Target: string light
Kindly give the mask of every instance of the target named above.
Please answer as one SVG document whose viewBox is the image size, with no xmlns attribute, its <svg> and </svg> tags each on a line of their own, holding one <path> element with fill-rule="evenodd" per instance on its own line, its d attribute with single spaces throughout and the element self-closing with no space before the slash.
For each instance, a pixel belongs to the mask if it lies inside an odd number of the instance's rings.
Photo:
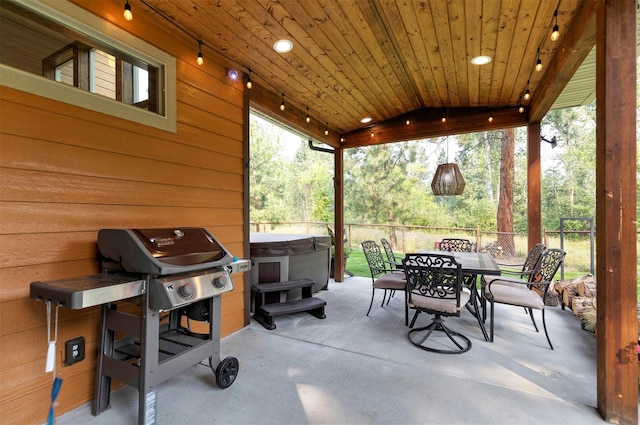
<svg viewBox="0 0 640 425">
<path fill-rule="evenodd" d="M 307 109 L 307 114 L 305 120 L 308 123 L 310 123 L 311 120 L 309 114 L 309 109 L 307 106 L 306 111 Z"/>
<path fill-rule="evenodd" d="M 282 95 L 282 101 L 280 106 L 280 110 L 283 111 L 285 110 L 284 96 L 285 96 L 283 92 Z"/>
<path fill-rule="evenodd" d="M 202 44 L 203 44 L 201 40 L 198 40 L 198 53 L 196 61 L 198 65 L 203 65 L 204 61 L 203 59 L 203 55 L 201 49 Z"/>
<path fill-rule="evenodd" d="M 128 0 L 126 0 L 126 2 L 124 6 L 124 10 L 123 15 L 125 19 L 125 20 L 130 21 L 133 19 L 133 16 L 130 4 L 129 5 Z"/>
<path fill-rule="evenodd" d="M 493 122 L 494 119 L 492 113 L 490 113 L 488 120 L 489 122 Z"/>
<path fill-rule="evenodd" d="M 524 106 L 521 105 L 519 108 L 519 113 L 524 113 L 525 109 Z"/>
<path fill-rule="evenodd" d="M 530 81 L 528 80 L 526 85 L 526 89 L 524 95 L 523 94 L 523 99 L 524 101 L 528 101 L 531 97 L 531 96 L 529 88 Z"/>
<path fill-rule="evenodd" d="M 371 133 L 371 137 L 372 139 L 375 135 L 373 130 Z"/>
<path fill-rule="evenodd" d="M 324 132 L 325 136 L 328 136 L 329 132 L 328 127 L 328 123 L 325 123 L 325 128 Z"/>
<path fill-rule="evenodd" d="M 542 71 L 543 67 L 542 62 L 540 58 L 540 48 L 538 48 L 537 55 L 537 59 L 535 67 L 535 70 L 538 72 Z"/>
<path fill-rule="evenodd" d="M 407 126 L 411 124 L 411 121 L 407 119 L 405 124 L 407 125 Z"/>
<path fill-rule="evenodd" d="M 558 10 L 556 9 L 554 12 L 555 24 L 552 31 L 550 38 L 552 39 L 550 40 L 556 42 L 559 38 L 560 37 L 559 28 L 557 21 Z"/>
<path fill-rule="evenodd" d="M 248 78 L 246 84 L 247 89 L 252 89 L 253 86 L 251 78 L 251 71 L 249 68 L 248 73 Z"/>
</svg>

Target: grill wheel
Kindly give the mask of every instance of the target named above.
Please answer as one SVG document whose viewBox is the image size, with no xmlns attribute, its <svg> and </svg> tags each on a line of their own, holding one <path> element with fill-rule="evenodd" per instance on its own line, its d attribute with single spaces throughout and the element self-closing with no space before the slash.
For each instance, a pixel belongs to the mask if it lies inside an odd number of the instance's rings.
<svg viewBox="0 0 640 425">
<path fill-rule="evenodd" d="M 239 370 L 239 362 L 237 358 L 230 356 L 223 359 L 214 370 L 212 362 L 214 358 L 210 357 L 209 359 L 210 367 L 214 372 L 216 376 L 216 384 L 220 389 L 225 389 L 232 385 L 236 378 L 238 374 Z"/>
</svg>

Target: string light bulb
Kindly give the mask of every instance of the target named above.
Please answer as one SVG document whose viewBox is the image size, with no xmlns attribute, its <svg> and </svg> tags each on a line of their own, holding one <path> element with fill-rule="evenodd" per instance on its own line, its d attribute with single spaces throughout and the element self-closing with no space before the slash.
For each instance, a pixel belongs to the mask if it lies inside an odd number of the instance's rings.
<svg viewBox="0 0 640 425">
<path fill-rule="evenodd" d="M 493 122 L 494 119 L 492 114 L 490 113 L 488 120 L 490 123 Z"/>
<path fill-rule="evenodd" d="M 525 109 L 523 106 L 520 106 L 519 109 L 519 113 L 524 113 Z"/>
<path fill-rule="evenodd" d="M 125 20 L 130 21 L 133 19 L 133 16 L 131 7 L 127 0 L 124 6 L 123 17 L 124 15 Z"/>
<path fill-rule="evenodd" d="M 538 72 L 542 71 L 543 67 L 542 62 L 540 58 L 540 48 L 538 48 L 537 55 L 537 59 L 535 67 L 535 70 Z"/>
<path fill-rule="evenodd" d="M 253 86 L 251 78 L 251 70 L 249 70 L 248 74 L 248 78 L 246 84 L 247 89 L 252 89 Z"/>
<path fill-rule="evenodd" d="M 282 95 L 282 101 L 280 106 L 280 110 L 283 111 L 285 110 L 284 96 L 285 96 L 283 92 Z"/>
<path fill-rule="evenodd" d="M 528 89 L 527 89 L 524 94 L 523 99 L 527 101 L 531 98 L 530 90 Z"/>
<path fill-rule="evenodd" d="M 198 65 L 202 66 L 204 62 L 201 48 L 202 44 L 203 44 L 201 40 L 198 40 L 198 53 L 196 61 Z"/>
<path fill-rule="evenodd" d="M 307 114 L 305 120 L 308 123 L 310 123 L 311 120 L 309 114 L 309 109 L 307 106 L 306 110 L 307 108 Z"/>
<path fill-rule="evenodd" d="M 554 12 L 555 24 L 552 31 L 550 38 L 552 39 L 550 40 L 556 42 L 559 38 L 560 37 L 559 28 L 557 21 L 558 10 L 556 9 Z"/>
<path fill-rule="evenodd" d="M 328 123 L 325 123 L 325 128 L 324 132 L 325 136 L 328 136 L 329 132 L 328 127 Z"/>
</svg>

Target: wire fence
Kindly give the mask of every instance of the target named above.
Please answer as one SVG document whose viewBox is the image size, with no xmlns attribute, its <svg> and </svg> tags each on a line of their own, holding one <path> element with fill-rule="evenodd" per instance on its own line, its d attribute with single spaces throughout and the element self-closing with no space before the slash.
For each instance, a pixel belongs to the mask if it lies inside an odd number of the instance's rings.
<svg viewBox="0 0 640 425">
<path fill-rule="evenodd" d="M 394 250 L 403 253 L 414 252 L 420 249 L 437 249 L 440 241 L 444 238 L 461 238 L 470 240 L 477 251 L 490 252 L 501 264 L 522 264 L 529 250 L 527 234 L 519 233 L 488 232 L 475 228 L 437 227 L 394 224 L 380 224 L 346 223 L 345 228 L 345 248 L 361 250 L 360 243 L 365 240 L 379 240 L 384 237 L 391 243 Z M 573 275 L 595 274 L 595 232 L 591 230 L 550 230 L 544 229 L 543 242 L 550 248 L 563 248 L 567 253 L 559 278 L 564 279 L 566 273 Z M 326 235 L 333 227 L 333 223 L 323 222 L 281 222 L 277 223 L 251 222 L 252 231 L 267 233 L 282 233 Z M 637 235 L 637 246 L 640 253 L 640 231 Z M 509 245 L 514 243 L 508 250 L 502 245 Z M 640 270 L 640 261 L 637 268 Z"/>
</svg>

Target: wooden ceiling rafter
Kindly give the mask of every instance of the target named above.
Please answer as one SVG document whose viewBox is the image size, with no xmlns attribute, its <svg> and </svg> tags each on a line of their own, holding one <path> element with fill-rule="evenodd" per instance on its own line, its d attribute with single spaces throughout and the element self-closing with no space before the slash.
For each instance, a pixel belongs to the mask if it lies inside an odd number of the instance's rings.
<svg viewBox="0 0 640 425">
<path fill-rule="evenodd" d="M 259 91 L 249 93 L 252 104 L 275 101 L 273 105 L 260 104 L 262 111 L 273 111 L 274 119 L 279 119 L 279 106 L 284 92 L 287 120 L 302 134 L 310 128 L 305 121 L 307 107 L 316 126 L 309 135 L 319 141 L 323 140 L 325 126 L 333 133 L 350 137 L 358 132 L 368 133 L 371 127 L 359 121 L 366 116 L 372 117 L 374 125 L 389 129 L 397 118 L 419 111 L 437 110 L 446 107 L 469 111 L 471 119 L 482 116 L 483 111 L 517 107 L 521 103 L 529 108 L 529 119 L 538 120 L 548 111 L 595 42 L 593 34 L 581 36 L 599 0 L 503 0 L 499 1 L 477 0 L 415 1 L 380 0 L 373 3 L 366 0 L 258 0 L 250 2 L 231 0 L 213 3 L 209 0 L 184 0 L 178 4 L 170 0 L 144 0 L 143 4 L 149 4 L 204 41 L 205 56 L 221 57 L 246 73 L 250 68 L 252 81 L 271 95 Z M 295 45 L 292 52 L 282 55 L 273 51 L 273 41 L 285 37 L 292 39 Z M 561 39 L 554 43 L 549 38 L 557 8 Z M 477 67 L 469 60 L 480 53 L 493 57 L 491 64 Z M 544 68 L 542 72 L 533 71 L 539 48 Z M 528 83 L 533 98 L 528 103 L 521 100 Z M 425 137 L 434 131 L 425 127 Z M 589 94 L 573 99 L 590 99 Z M 481 120 L 479 131 L 487 126 Z"/>
</svg>

